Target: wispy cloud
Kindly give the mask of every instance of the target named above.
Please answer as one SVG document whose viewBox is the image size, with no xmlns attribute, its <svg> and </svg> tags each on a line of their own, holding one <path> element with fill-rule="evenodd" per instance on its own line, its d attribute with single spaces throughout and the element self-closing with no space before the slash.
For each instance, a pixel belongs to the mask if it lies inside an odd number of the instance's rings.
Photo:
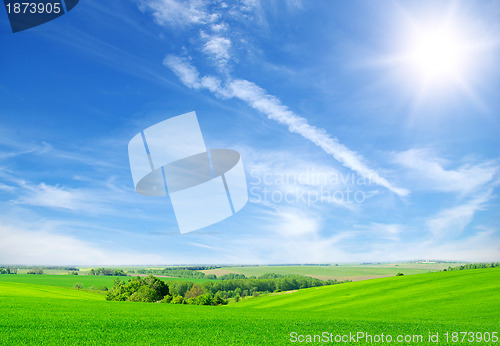
<svg viewBox="0 0 500 346">
<path fill-rule="evenodd" d="M 0 183 L 0 190 L 3 191 L 9 192 L 13 192 L 16 188 L 15 186 L 7 185 L 3 183 Z"/>
<path fill-rule="evenodd" d="M 366 238 L 372 238 L 380 240 L 381 239 L 386 240 L 397 241 L 400 239 L 400 235 L 406 230 L 405 226 L 398 224 L 390 224 L 374 223 L 376 222 L 365 225 L 355 225 L 352 231 L 354 233 L 358 236 L 360 235 Z"/>
<path fill-rule="evenodd" d="M 485 193 L 474 198 L 466 203 L 450 208 L 443 210 L 431 218 L 427 222 L 427 226 L 435 238 L 439 239 L 444 238 L 454 238 L 462 234 L 464 230 L 471 222 L 476 212 L 484 208 L 486 203 L 492 198 L 490 191 L 489 193 Z"/>
<path fill-rule="evenodd" d="M 400 196 L 405 196 L 409 194 L 409 190 L 395 186 L 386 179 L 379 175 L 377 171 L 369 167 L 362 156 L 346 147 L 324 129 L 309 124 L 307 120 L 293 112 L 276 97 L 267 93 L 264 89 L 249 81 L 240 79 L 234 80 L 228 80 L 223 84 L 218 78 L 211 76 L 200 76 L 196 68 L 186 60 L 176 56 L 169 55 L 164 60 L 164 64 L 172 70 L 187 87 L 195 89 L 206 89 L 223 98 L 236 98 L 245 102 L 251 107 L 268 116 L 268 118 L 286 126 L 290 132 L 298 134 L 310 141 L 332 156 L 343 165 L 377 184 L 385 187 Z"/>
<path fill-rule="evenodd" d="M 275 211 L 271 212 L 271 219 L 275 221 L 272 226 L 272 230 L 281 236 L 286 238 L 309 237 L 316 236 L 321 228 L 321 219 L 318 215 L 313 215 L 309 212 L 305 212 L 299 208 L 284 207 L 286 208 L 277 208 Z"/>
<path fill-rule="evenodd" d="M 41 183 L 37 185 L 26 184 L 22 185 L 25 193 L 13 202 L 18 204 L 47 207 L 52 208 L 60 208 L 75 211 L 88 211 L 95 212 L 99 210 L 99 207 L 92 203 L 95 199 L 91 194 L 81 189 L 70 189 L 55 185 L 48 185 L 44 183 Z"/>
<path fill-rule="evenodd" d="M 278 206 L 282 204 L 295 205 L 304 208 L 318 208 L 330 206 L 339 206 L 351 210 L 356 210 L 373 191 L 369 181 L 358 176 L 355 172 L 337 169 L 331 165 L 320 163 L 314 159 L 302 157 L 288 151 L 272 150 L 255 150 L 241 145 L 238 150 L 244 157 L 248 175 L 249 198 L 252 203 L 258 203 L 270 207 Z"/>
<path fill-rule="evenodd" d="M 143 10 L 151 10 L 154 17 L 158 24 L 163 25 L 178 26 L 182 26 L 205 23 L 209 21 L 213 21 L 215 18 L 208 13 L 206 9 L 207 6 L 206 1 L 196 0 L 179 1 L 173 0 L 154 0 L 152 1 L 140 1 L 140 8 Z"/>
<path fill-rule="evenodd" d="M 202 51 L 206 54 L 219 66 L 225 66 L 230 58 L 229 50 L 231 46 L 231 39 L 217 35 L 209 35 L 203 32 L 202 31 L 201 36 L 205 41 L 203 46 Z"/>
<path fill-rule="evenodd" d="M 445 165 L 450 165 L 450 163 L 433 155 L 428 149 L 410 149 L 410 150 L 398 153 L 394 155 L 394 161 L 400 165 L 407 169 L 410 179 L 422 189 L 427 190 L 450 192 L 457 192 L 467 194 L 476 191 L 493 180 L 495 176 L 499 171 L 499 167 L 492 163 L 466 164 L 454 169 L 446 169 Z"/>
<path fill-rule="evenodd" d="M 12 139 L 9 133 L 4 129 L 0 131 L 0 160 L 4 160 L 16 157 L 21 155 L 32 154 L 42 154 L 52 150 L 52 146 L 48 143 L 44 141 L 34 144 L 21 142 L 17 140 Z"/>
</svg>

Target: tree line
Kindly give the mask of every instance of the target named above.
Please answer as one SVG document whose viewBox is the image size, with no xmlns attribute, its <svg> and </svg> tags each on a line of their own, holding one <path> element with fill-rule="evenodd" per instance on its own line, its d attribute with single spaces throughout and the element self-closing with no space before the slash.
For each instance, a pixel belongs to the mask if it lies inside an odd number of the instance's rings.
<svg viewBox="0 0 500 346">
<path fill-rule="evenodd" d="M 206 270 L 204 269 L 193 269 L 189 267 L 168 267 L 161 269 L 141 269 L 137 270 L 137 274 L 148 274 L 161 275 L 180 278 L 185 278 L 208 279 L 215 279 L 217 278 L 214 274 L 207 275 L 198 270 Z M 205 267 L 195 267 L 198 268 L 207 268 Z"/>
<path fill-rule="evenodd" d="M 308 276 L 292 275 L 266 274 L 259 278 L 232 279 L 212 281 L 207 281 L 200 283 L 195 283 L 188 281 L 173 281 L 166 283 L 150 274 L 146 278 L 136 277 L 125 282 L 117 278 L 112 288 L 108 291 L 106 299 L 118 301 L 159 302 L 174 304 L 213 305 L 220 305 L 227 304 L 229 297 L 237 301 L 248 296 L 257 296 L 261 294 L 337 284 L 344 283 L 336 280 L 323 281 Z"/>
<path fill-rule="evenodd" d="M 91 272 L 90 270 L 89 275 L 109 276 L 127 276 L 127 274 L 122 270 L 124 269 L 114 269 L 102 268 L 99 268 L 95 269 L 91 269 Z"/>
<path fill-rule="evenodd" d="M 17 274 L 18 270 L 21 269 L 28 269 L 27 274 L 43 274 L 43 270 L 62 270 L 78 272 L 80 268 L 69 266 L 2 266 L 4 267 L 0 267 L 0 274 Z"/>
<path fill-rule="evenodd" d="M 444 271 L 448 271 L 465 270 L 474 269 L 491 268 L 498 267 L 500 266 L 500 262 L 490 262 L 486 263 L 474 263 L 462 265 L 461 266 L 451 267 L 451 266 L 446 269 L 442 270 Z"/>
<path fill-rule="evenodd" d="M 0 274 L 17 274 L 17 269 L 15 268 L 6 267 L 6 268 L 1 267 L 0 270 Z"/>
<path fill-rule="evenodd" d="M 264 274 L 258 277 L 254 276 L 247 276 L 243 274 L 231 273 L 219 276 L 212 274 L 206 274 L 198 270 L 213 269 L 212 267 L 168 267 L 161 269 L 141 269 L 137 270 L 137 274 L 145 274 L 162 275 L 170 277 L 183 278 L 199 279 L 222 280 L 224 281 L 229 280 L 258 279 L 273 279 L 282 278 L 286 276 L 280 274 L 270 273 Z M 298 274 L 297 277 L 301 277 Z"/>
</svg>

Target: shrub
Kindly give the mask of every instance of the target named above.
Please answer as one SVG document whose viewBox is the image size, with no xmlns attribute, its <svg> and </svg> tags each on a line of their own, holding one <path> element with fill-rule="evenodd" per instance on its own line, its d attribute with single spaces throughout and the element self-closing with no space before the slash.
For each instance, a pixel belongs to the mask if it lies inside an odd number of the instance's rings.
<svg viewBox="0 0 500 346">
<path fill-rule="evenodd" d="M 157 292 L 153 289 L 148 286 L 141 286 L 138 291 L 134 292 L 128 299 L 128 301 L 137 302 L 153 302 L 159 300 L 159 296 Z"/>
<path fill-rule="evenodd" d="M 184 298 L 182 296 L 178 295 L 177 295 L 173 297 L 171 301 L 171 304 L 184 304 Z"/>
<path fill-rule="evenodd" d="M 162 303 L 166 303 L 167 304 L 171 303 L 172 299 L 172 296 L 170 295 L 166 295 L 161 301 Z"/>
<path fill-rule="evenodd" d="M 197 304 L 200 305 L 213 305 L 213 298 L 211 294 L 210 293 L 206 293 L 197 297 Z"/>
<path fill-rule="evenodd" d="M 161 280 L 151 275 L 144 278 L 137 277 L 130 281 L 126 284 L 117 278 L 114 283 L 113 287 L 107 294 L 106 299 L 109 300 L 126 301 L 124 300 L 139 302 L 152 302 L 161 300 L 165 296 L 169 294 L 168 286 Z"/>
<path fill-rule="evenodd" d="M 84 287 L 85 286 L 81 283 L 78 282 L 74 284 L 73 287 L 74 288 L 79 289 L 83 289 Z"/>
</svg>

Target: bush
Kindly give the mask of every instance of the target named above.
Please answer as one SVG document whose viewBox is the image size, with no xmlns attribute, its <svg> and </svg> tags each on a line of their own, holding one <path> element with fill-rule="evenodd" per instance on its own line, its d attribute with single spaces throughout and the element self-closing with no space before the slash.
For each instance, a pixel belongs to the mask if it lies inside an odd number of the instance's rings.
<svg viewBox="0 0 500 346">
<path fill-rule="evenodd" d="M 217 292 L 213 299 L 213 301 L 212 305 L 224 305 L 228 303 L 227 300 L 226 300 L 221 297 L 219 292 Z"/>
<path fill-rule="evenodd" d="M 184 298 L 182 296 L 178 295 L 177 295 L 173 297 L 171 301 L 171 304 L 184 304 Z"/>
<path fill-rule="evenodd" d="M 146 285 L 140 287 L 138 291 L 134 292 L 128 299 L 128 301 L 137 302 L 153 302 L 159 300 L 159 296 L 157 292 L 153 289 L 148 286 L 144 286 Z"/>
<path fill-rule="evenodd" d="M 79 283 L 75 283 L 73 286 L 73 288 L 79 289 L 83 289 L 84 287 L 84 285 L 83 284 L 78 282 Z"/>
<path fill-rule="evenodd" d="M 404 274 L 400 272 L 399 272 L 395 275 L 398 276 L 404 276 Z"/>
<path fill-rule="evenodd" d="M 112 289 L 107 294 L 106 298 L 107 300 L 143 302 L 152 302 L 162 300 L 169 292 L 168 286 L 161 280 L 151 275 L 144 278 L 137 277 L 130 281 L 126 284 L 118 278 L 115 281 Z"/>
<path fill-rule="evenodd" d="M 172 296 L 171 295 L 167 295 L 161 300 L 161 304 L 162 303 L 170 304 L 172 300 Z"/>
<path fill-rule="evenodd" d="M 213 298 L 211 294 L 210 293 L 206 293 L 201 295 L 196 298 L 197 300 L 198 305 L 213 305 Z"/>
</svg>

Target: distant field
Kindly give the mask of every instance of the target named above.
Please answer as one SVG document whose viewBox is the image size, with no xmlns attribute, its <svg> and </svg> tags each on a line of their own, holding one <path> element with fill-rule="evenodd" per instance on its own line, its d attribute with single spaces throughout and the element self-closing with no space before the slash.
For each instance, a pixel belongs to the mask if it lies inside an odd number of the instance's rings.
<svg viewBox="0 0 500 346">
<path fill-rule="evenodd" d="M 426 341 L 429 334 L 440 333 L 440 344 L 447 344 L 443 336 L 446 331 L 500 332 L 500 269 L 494 268 L 395 277 L 316 288 L 300 290 L 294 293 L 264 296 L 225 306 L 218 307 L 105 301 L 102 295 L 60 287 L 51 287 L 25 283 L 0 282 L 0 344 L 12 345 L 25 344 L 166 344 L 170 345 L 259 344 L 283 345 L 290 344 L 290 333 L 307 334 L 320 334 L 324 332 L 341 335 L 359 332 L 372 335 L 422 335 L 424 343 L 411 342 L 406 344 L 420 345 L 433 344 Z M 52 276 L 54 282 L 63 276 Z"/>
<path fill-rule="evenodd" d="M 357 281 L 382 277 L 393 276 L 400 272 L 406 275 L 425 273 L 431 271 L 438 271 L 453 266 L 458 266 L 464 263 L 397 263 L 393 264 L 377 264 L 369 265 L 349 264 L 321 266 L 236 266 L 202 271 L 206 274 L 213 274 L 220 276 L 231 273 L 242 274 L 249 276 L 259 276 L 267 273 L 286 274 L 294 274 L 311 276 L 323 280 L 332 279 L 336 279 L 340 281 L 347 280 Z"/>
<path fill-rule="evenodd" d="M 93 286 L 97 289 L 104 286 L 111 288 L 115 279 L 118 278 L 123 281 L 126 281 L 133 278 L 130 276 L 105 276 L 83 275 L 48 275 L 44 274 L 40 275 L 22 274 L 4 274 L 0 276 L 0 282 L 12 282 L 33 284 L 66 287 L 72 287 L 76 283 L 82 283 L 86 289 Z M 183 281 L 200 282 L 207 281 L 207 279 L 196 279 L 174 278 L 165 278 L 161 277 L 159 278 L 165 281 Z"/>
<path fill-rule="evenodd" d="M 71 271 L 66 270 L 56 269 L 43 269 L 44 273 L 44 274 L 57 275 L 66 275 Z M 25 268 L 20 268 L 22 269 L 18 269 L 18 274 L 25 274 L 31 269 Z"/>
</svg>

